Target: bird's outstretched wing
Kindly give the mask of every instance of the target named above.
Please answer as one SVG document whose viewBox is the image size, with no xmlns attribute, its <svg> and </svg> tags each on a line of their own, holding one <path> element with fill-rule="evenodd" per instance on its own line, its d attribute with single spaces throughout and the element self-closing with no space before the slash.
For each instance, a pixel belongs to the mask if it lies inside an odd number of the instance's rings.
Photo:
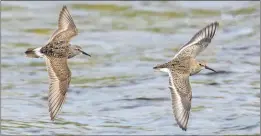
<svg viewBox="0 0 261 136">
<path fill-rule="evenodd" d="M 70 41 L 70 39 L 78 34 L 78 29 L 77 31 L 76 25 L 75 25 L 71 15 L 70 14 L 66 6 L 63 6 L 62 10 L 60 11 L 58 23 L 58 29 L 54 32 L 50 38 L 47 43 L 51 42 L 52 41 L 58 41 L 56 40 L 65 41 Z"/>
<path fill-rule="evenodd" d="M 216 30 L 219 25 L 219 23 L 217 22 L 213 22 L 205 27 L 195 34 L 189 42 L 183 46 L 182 46 L 178 52 L 174 57 L 174 59 L 180 58 L 183 57 L 189 56 L 194 58 L 208 46 L 215 34 Z"/>
<path fill-rule="evenodd" d="M 49 96 L 48 94 L 49 109 L 51 120 L 55 120 L 54 119 L 60 110 L 65 100 L 66 94 L 69 87 L 70 82 L 71 78 L 71 73 L 69 67 L 68 69 L 67 61 L 67 57 L 63 58 L 59 58 L 55 57 L 46 56 L 43 58 L 45 58 L 47 69 L 49 77 Z"/>
<path fill-rule="evenodd" d="M 189 81 L 189 74 L 185 74 L 177 73 L 173 71 L 169 71 L 169 84 L 170 84 L 169 88 L 171 93 L 172 103 L 173 113 L 178 125 L 181 129 L 186 131 L 187 129 L 188 122 L 190 113 L 191 106 L 191 102 L 192 96 L 191 87 Z"/>
</svg>

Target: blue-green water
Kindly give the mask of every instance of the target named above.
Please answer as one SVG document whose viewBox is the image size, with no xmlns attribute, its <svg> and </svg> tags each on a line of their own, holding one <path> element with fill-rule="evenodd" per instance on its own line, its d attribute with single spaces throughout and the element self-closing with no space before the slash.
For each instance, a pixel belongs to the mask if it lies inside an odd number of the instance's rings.
<svg viewBox="0 0 261 136">
<path fill-rule="evenodd" d="M 1 36 L 1 134 L 8 134 L 92 134 L 147 134 L 151 135 L 158 134 L 192 134 L 196 135 L 203 134 L 219 135 L 230 134 L 260 134 L 260 2 L 184 2 L 140 2 L 136 1 L 118 2 L 21 2 L 2 2 Z M 57 119 L 54 124 L 49 118 L 47 98 L 48 92 L 48 77 L 43 59 L 26 58 L 24 52 L 27 48 L 44 46 L 51 34 L 57 27 L 58 16 L 63 4 L 67 6 L 79 31 L 79 35 L 72 39 L 71 43 L 81 45 L 86 52 L 92 55 L 91 58 L 81 55 L 69 60 L 69 66 L 72 72 L 72 79 L 66 101 Z M 177 125 L 172 114 L 170 95 L 168 87 L 168 74 L 155 71 L 151 68 L 157 64 L 169 61 L 183 44 L 189 41 L 196 32 L 213 21 L 218 21 L 220 26 L 212 42 L 206 50 L 199 55 L 196 59 L 208 61 L 209 66 L 219 71 L 223 71 L 216 75 L 206 70 L 190 78 L 193 93 L 191 114 L 187 132 L 182 131 Z"/>
</svg>

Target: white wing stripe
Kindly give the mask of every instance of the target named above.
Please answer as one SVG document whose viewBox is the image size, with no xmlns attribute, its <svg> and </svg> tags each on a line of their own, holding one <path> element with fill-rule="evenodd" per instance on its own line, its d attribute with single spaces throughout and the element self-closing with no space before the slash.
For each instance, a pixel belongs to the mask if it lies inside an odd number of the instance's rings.
<svg viewBox="0 0 261 136">
<path fill-rule="evenodd" d="M 173 75 L 171 71 L 167 68 L 162 69 L 160 70 L 166 72 L 169 74 L 170 82 L 170 88 L 169 86 L 171 93 L 172 101 L 172 105 L 173 113 L 175 117 L 175 121 L 176 120 L 178 125 L 184 130 L 188 129 L 187 128 L 188 121 L 189 117 L 189 113 L 190 111 L 184 107 L 184 104 L 187 104 L 185 103 L 183 103 L 182 99 L 183 99 L 187 99 L 185 98 L 186 97 L 182 98 L 181 94 L 179 94 L 178 89 L 175 85 L 174 82 L 174 78 L 179 78 L 177 77 L 173 77 Z"/>
</svg>

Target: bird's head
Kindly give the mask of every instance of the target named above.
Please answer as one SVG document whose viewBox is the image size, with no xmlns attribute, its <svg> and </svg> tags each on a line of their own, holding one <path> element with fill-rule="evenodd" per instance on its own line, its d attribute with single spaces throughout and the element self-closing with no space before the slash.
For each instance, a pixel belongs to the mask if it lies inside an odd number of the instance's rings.
<svg viewBox="0 0 261 136">
<path fill-rule="evenodd" d="M 81 47 L 77 45 L 71 45 L 70 48 L 70 50 L 68 58 L 71 58 L 77 55 L 82 54 L 86 55 L 91 57 L 92 56 L 82 50 L 82 47 Z"/>
<path fill-rule="evenodd" d="M 198 70 L 199 68 L 201 72 L 202 69 L 207 69 L 212 71 L 215 72 L 217 72 L 215 70 L 207 66 L 207 63 L 204 61 L 199 61 L 198 64 Z"/>
</svg>

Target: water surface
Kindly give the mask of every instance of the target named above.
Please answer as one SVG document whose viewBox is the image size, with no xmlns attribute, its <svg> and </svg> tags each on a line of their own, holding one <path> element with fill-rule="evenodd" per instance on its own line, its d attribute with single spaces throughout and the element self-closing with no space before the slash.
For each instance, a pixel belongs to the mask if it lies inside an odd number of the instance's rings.
<svg viewBox="0 0 261 136">
<path fill-rule="evenodd" d="M 1 126 L 2 134 L 19 134 L 23 135 L 46 134 L 139 134 L 163 134 L 167 135 L 182 134 L 180 135 L 191 134 L 197 135 L 202 134 L 220 135 L 229 134 L 260 134 L 260 21 L 260 6 L 259 2 L 175 2 L 140 2 L 136 1 L 122 2 L 32 2 L 2 2 L 1 35 L 1 109 Z M 27 48 L 44 46 L 51 34 L 57 27 L 58 15 L 63 5 L 67 5 L 79 30 L 79 35 L 72 39 L 71 43 L 81 45 L 86 52 L 92 55 L 91 58 L 81 55 L 69 60 L 69 66 L 72 72 L 72 79 L 66 102 L 57 120 L 53 123 L 49 118 L 47 98 L 48 88 L 48 77 L 43 59 L 26 58 L 24 52 Z M 168 74 L 155 71 L 151 68 L 157 64 L 169 61 L 183 44 L 189 41 L 196 32 L 208 24 L 218 20 L 220 26 L 210 46 L 196 58 L 200 60 L 208 61 L 208 66 L 220 71 L 217 75 L 206 70 L 190 78 L 193 93 L 191 114 L 187 132 L 182 131 L 177 125 L 172 114 L 170 95 L 168 87 Z"/>
</svg>

